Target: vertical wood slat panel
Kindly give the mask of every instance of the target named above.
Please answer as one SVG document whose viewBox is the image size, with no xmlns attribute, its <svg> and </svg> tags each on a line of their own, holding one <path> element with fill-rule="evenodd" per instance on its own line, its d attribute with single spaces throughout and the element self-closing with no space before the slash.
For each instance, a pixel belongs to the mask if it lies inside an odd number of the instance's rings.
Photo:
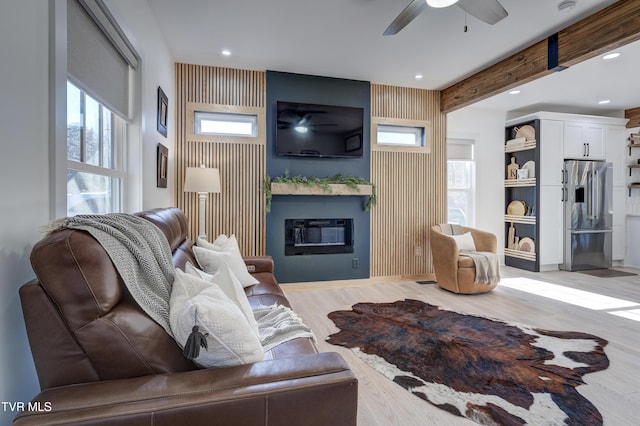
<svg viewBox="0 0 640 426">
<path fill-rule="evenodd" d="M 440 112 L 440 93 L 436 91 L 371 84 L 371 115 L 378 117 L 431 121 L 431 133 L 428 137 L 431 153 L 417 153 L 385 151 L 373 151 L 371 157 L 371 180 L 377 185 L 378 203 L 371 211 L 371 238 L 371 276 L 416 276 L 434 274 L 429 243 L 429 226 L 446 221 L 447 176 L 446 149 L 446 116 Z M 415 246 L 421 247 L 423 256 L 415 256 Z"/>
<path fill-rule="evenodd" d="M 183 192 L 186 167 L 203 165 L 220 168 L 221 194 L 209 194 L 206 207 L 206 227 L 209 240 L 221 233 L 235 234 L 243 255 L 264 255 L 266 250 L 266 220 L 265 201 L 261 189 L 262 180 L 266 173 L 266 136 L 262 134 L 260 143 L 222 143 L 191 141 L 187 139 L 187 126 L 191 119 L 187 115 L 187 102 L 265 108 L 266 72 L 235 70 L 225 68 L 176 63 L 176 147 L 175 160 L 176 192 L 175 197 L 177 206 L 182 209 L 190 220 L 190 233 L 192 238 L 198 234 L 198 194 Z"/>
</svg>

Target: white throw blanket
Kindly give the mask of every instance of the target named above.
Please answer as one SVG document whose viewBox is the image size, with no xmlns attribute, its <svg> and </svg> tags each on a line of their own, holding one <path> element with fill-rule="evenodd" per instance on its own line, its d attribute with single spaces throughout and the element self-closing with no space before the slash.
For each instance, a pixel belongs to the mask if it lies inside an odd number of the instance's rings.
<svg viewBox="0 0 640 426">
<path fill-rule="evenodd" d="M 89 233 L 100 243 L 111 259 L 132 296 L 141 308 L 169 334 L 173 337 L 169 323 L 169 301 L 175 273 L 170 246 L 164 234 L 156 225 L 145 219 L 130 214 L 116 213 L 103 215 L 81 215 L 55 220 L 48 225 L 47 232 L 51 233 L 65 228 L 83 230 Z"/>
<path fill-rule="evenodd" d="M 316 341 L 314 334 L 291 309 L 283 305 L 274 305 L 268 306 L 260 306 L 253 308 L 254 316 L 258 324 L 259 336 L 264 351 L 266 352 L 278 345 L 287 341 L 300 337 L 310 338 Z"/>
<path fill-rule="evenodd" d="M 476 271 L 474 283 L 483 283 L 496 284 L 500 281 L 499 266 L 499 259 L 496 253 L 488 252 L 473 252 L 467 251 L 459 254 L 471 257 L 474 262 Z"/>
</svg>

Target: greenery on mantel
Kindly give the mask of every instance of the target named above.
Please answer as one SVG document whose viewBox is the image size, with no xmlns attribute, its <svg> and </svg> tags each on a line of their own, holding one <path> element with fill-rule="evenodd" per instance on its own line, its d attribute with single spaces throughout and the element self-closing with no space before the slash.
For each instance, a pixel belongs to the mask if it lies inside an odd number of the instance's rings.
<svg viewBox="0 0 640 426">
<path fill-rule="evenodd" d="M 266 211 L 270 212 L 271 207 L 272 195 L 271 183 L 277 183 L 288 184 L 297 187 L 302 186 L 317 187 L 328 193 L 332 192 L 330 185 L 337 184 L 342 184 L 359 192 L 359 185 L 371 185 L 372 192 L 365 205 L 365 211 L 369 211 L 371 207 L 377 204 L 376 185 L 361 177 L 345 176 L 338 174 L 331 177 L 319 178 L 308 178 L 300 175 L 294 176 L 289 176 L 289 171 L 285 170 L 284 175 L 276 177 L 272 179 L 269 175 L 265 176 L 263 183 L 263 190 L 266 196 Z"/>
</svg>

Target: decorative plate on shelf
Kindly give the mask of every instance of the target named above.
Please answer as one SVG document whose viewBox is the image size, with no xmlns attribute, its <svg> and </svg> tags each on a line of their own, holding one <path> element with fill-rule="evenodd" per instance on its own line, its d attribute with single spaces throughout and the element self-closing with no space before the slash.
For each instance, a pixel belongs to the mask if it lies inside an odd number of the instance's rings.
<svg viewBox="0 0 640 426">
<path fill-rule="evenodd" d="M 519 138 L 524 137 L 525 141 L 534 140 L 535 140 L 535 130 L 533 126 L 529 125 L 526 125 L 519 128 L 516 128 L 516 138 Z"/>
<path fill-rule="evenodd" d="M 528 252 L 532 253 L 535 252 L 535 245 L 534 241 L 530 238 L 529 237 L 525 237 L 519 240 L 518 249 L 521 251 Z"/>
<path fill-rule="evenodd" d="M 513 200 L 515 201 L 510 202 L 507 208 L 507 214 L 510 215 L 524 216 L 527 212 L 527 206 L 525 202 L 523 201 L 517 200 Z"/>
<path fill-rule="evenodd" d="M 528 171 L 528 178 L 535 178 L 535 161 L 527 161 L 522 167 L 522 169 L 527 169 Z"/>
</svg>

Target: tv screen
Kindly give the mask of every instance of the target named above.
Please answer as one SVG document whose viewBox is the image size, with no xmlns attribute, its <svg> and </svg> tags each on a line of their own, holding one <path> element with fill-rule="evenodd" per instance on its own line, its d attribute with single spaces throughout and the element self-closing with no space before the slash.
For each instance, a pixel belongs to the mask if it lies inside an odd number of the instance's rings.
<svg viewBox="0 0 640 426">
<path fill-rule="evenodd" d="M 322 157 L 339 158 L 361 158 L 363 154 L 363 137 L 364 109 L 356 107 L 335 106 L 286 102 L 278 101 L 277 109 L 276 155 L 284 156 Z"/>
</svg>

